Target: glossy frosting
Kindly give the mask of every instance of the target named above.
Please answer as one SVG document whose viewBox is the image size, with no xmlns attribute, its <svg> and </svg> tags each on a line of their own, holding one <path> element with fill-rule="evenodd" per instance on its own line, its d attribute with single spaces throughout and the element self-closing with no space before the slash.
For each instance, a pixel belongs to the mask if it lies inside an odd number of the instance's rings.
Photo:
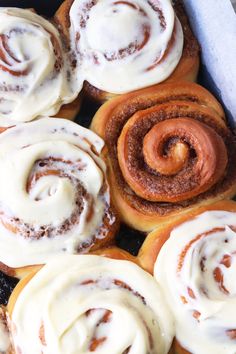
<svg viewBox="0 0 236 354">
<path fill-rule="evenodd" d="M 33 354 L 49 353 L 59 354 L 86 353 L 90 352 L 120 354 L 126 353 L 133 354 L 167 354 L 173 335 L 173 326 L 172 319 L 161 296 L 159 288 L 151 276 L 136 265 L 127 261 L 113 260 L 101 257 L 85 255 L 87 256 L 71 256 L 59 257 L 43 267 L 21 292 L 14 307 L 11 319 L 15 330 L 13 335 L 14 343 L 24 354 Z"/>
<path fill-rule="evenodd" d="M 0 126 L 5 126 L 14 125 L 18 122 L 29 121 L 40 115 L 55 115 L 60 108 L 62 104 L 70 102 L 75 98 L 76 94 L 72 91 L 67 63 L 63 52 L 59 34 L 55 27 L 48 21 L 29 10 L 25 10 L 16 8 L 0 8 Z"/>
<path fill-rule="evenodd" d="M 184 223 L 172 230 L 170 237 L 162 248 L 155 265 L 154 275 L 164 291 L 165 296 L 174 315 L 176 323 L 176 336 L 181 345 L 191 353 L 198 354 L 234 354 L 236 350 L 236 289 L 235 285 L 236 265 L 236 214 L 232 212 L 220 211 L 208 211 L 190 221 Z"/>
<path fill-rule="evenodd" d="M 76 124 L 66 120 L 55 118 L 44 118 L 39 120 L 12 128 L 0 135 L 0 203 L 1 209 L 0 222 L 0 261 L 9 266 L 15 267 L 46 262 L 52 255 L 65 252 L 74 253 L 90 247 L 96 239 L 101 239 L 105 237 L 109 226 L 113 224 L 115 219 L 109 211 L 109 192 L 105 177 L 105 165 L 99 156 L 104 142 L 94 133 Z M 102 225 L 105 213 L 107 218 L 107 225 Z"/>
<path fill-rule="evenodd" d="M 161 82 L 171 74 L 177 65 L 182 54 L 183 44 L 183 36 L 182 29 L 169 0 L 161 1 L 154 0 L 150 1 L 141 0 L 129 1 L 119 1 L 101 0 L 97 1 L 85 0 L 74 0 L 70 12 L 71 26 L 70 30 L 71 42 L 77 58 L 78 78 L 83 71 L 84 79 L 97 88 L 109 92 L 120 94 Z"/>
</svg>

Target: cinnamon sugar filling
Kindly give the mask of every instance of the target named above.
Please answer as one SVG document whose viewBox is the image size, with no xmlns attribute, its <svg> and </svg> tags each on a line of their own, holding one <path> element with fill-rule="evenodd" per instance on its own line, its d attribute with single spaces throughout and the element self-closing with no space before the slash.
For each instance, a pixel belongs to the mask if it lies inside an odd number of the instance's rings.
<svg viewBox="0 0 236 354">
<path fill-rule="evenodd" d="M 158 212 L 161 215 L 166 215 L 173 211 L 189 206 L 193 205 L 201 200 L 211 198 L 218 194 L 223 193 L 235 183 L 236 175 L 236 168 L 235 139 L 227 127 L 217 122 L 214 116 L 201 110 L 200 107 L 206 107 L 206 103 L 198 96 L 186 94 L 183 90 L 183 94 L 167 94 L 166 97 L 158 98 L 150 96 L 133 98 L 114 109 L 107 120 L 105 134 L 105 139 L 109 152 L 109 157 L 119 189 L 125 199 L 134 207 L 148 213 L 154 213 Z M 191 145 L 191 141 L 181 138 L 181 141 L 188 144 L 190 149 L 190 157 L 187 163 L 181 172 L 176 174 L 174 178 L 161 175 L 149 168 L 146 163 L 142 151 L 143 147 L 142 143 L 145 136 L 154 125 L 167 119 L 167 120 L 185 117 L 201 122 L 214 129 L 217 134 L 221 137 L 227 150 L 228 162 L 222 177 L 212 186 L 206 191 L 189 199 L 174 203 L 149 201 L 139 197 L 126 182 L 121 171 L 117 155 L 117 145 L 113 143 L 118 141 L 120 135 L 126 123 L 130 118 L 135 116 L 135 113 L 144 110 L 147 112 L 134 126 L 129 126 L 126 142 L 127 144 L 127 163 L 130 170 L 137 171 L 139 178 L 144 186 L 148 184 L 150 188 L 156 188 L 152 181 L 159 177 L 161 181 L 160 187 L 164 193 L 168 194 L 177 193 L 181 193 L 183 177 L 184 179 L 184 188 L 190 189 L 199 183 L 199 175 L 192 176 L 192 170 L 197 158 L 195 150 Z M 171 137 L 165 143 L 165 149 L 172 146 L 179 139 L 178 134 Z M 188 102 L 194 102 L 194 110 L 188 107 Z M 150 114 L 148 108 L 156 106 L 158 112 L 156 113 L 150 109 Z M 164 105 L 162 111 L 159 105 Z M 170 107 L 164 104 L 169 103 Z M 231 146 L 235 146 L 234 150 Z M 140 171 L 143 171 L 142 176 Z"/>
</svg>

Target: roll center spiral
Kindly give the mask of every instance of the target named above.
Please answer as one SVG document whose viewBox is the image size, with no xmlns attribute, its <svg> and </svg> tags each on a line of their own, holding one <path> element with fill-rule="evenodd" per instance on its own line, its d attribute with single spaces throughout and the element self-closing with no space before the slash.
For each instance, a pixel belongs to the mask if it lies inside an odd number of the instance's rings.
<svg viewBox="0 0 236 354">
<path fill-rule="evenodd" d="M 143 146 L 143 150 L 144 158 L 149 167 L 161 174 L 166 175 L 173 175 L 179 172 L 185 165 L 188 161 L 189 155 L 189 146 L 184 140 L 180 140 L 186 138 L 185 134 L 179 135 L 176 136 L 178 140 L 171 142 L 175 137 L 176 131 L 175 130 L 175 122 L 168 121 L 159 123 L 152 128 L 144 138 Z"/>
<path fill-rule="evenodd" d="M 147 20 L 147 13 L 139 7 L 127 1 L 117 1 L 106 7 L 103 3 L 99 3 L 94 7 L 91 10 L 90 16 L 87 25 L 87 33 L 89 45 L 94 49 L 104 53 L 104 55 L 108 61 L 113 60 L 121 59 L 143 48 L 149 37 L 151 28 Z M 106 31 L 108 27 L 110 31 Z"/>
<path fill-rule="evenodd" d="M 146 119 L 145 112 L 140 115 L 133 115 L 124 127 L 118 141 L 118 158 L 120 167 L 124 177 L 131 188 L 140 196 L 151 201 L 180 201 L 199 194 L 205 191 L 218 182 L 225 172 L 228 161 L 226 146 L 221 136 L 206 124 L 191 118 L 185 117 L 162 120 L 158 121 L 148 129 L 144 128 Z M 132 148 L 134 141 L 139 145 L 141 140 L 143 141 L 143 146 L 137 145 L 137 150 Z M 141 132 L 145 129 L 147 130 L 141 136 Z M 166 190 L 171 191 L 169 196 Z M 140 141 L 137 143 L 137 135 Z"/>
</svg>

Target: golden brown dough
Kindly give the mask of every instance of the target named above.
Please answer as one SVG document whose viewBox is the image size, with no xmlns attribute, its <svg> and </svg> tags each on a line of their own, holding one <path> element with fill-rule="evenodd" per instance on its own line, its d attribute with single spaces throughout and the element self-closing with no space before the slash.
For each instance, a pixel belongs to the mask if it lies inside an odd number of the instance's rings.
<svg viewBox="0 0 236 354">
<path fill-rule="evenodd" d="M 126 251 L 115 246 L 109 246 L 111 247 L 102 248 L 90 253 L 97 255 L 113 259 L 127 260 L 137 263 L 137 259 L 129 253 Z"/>
<path fill-rule="evenodd" d="M 59 111 L 55 116 L 55 117 L 67 119 L 72 121 L 76 121 L 75 120 L 80 111 L 83 100 L 83 96 L 81 92 L 74 101 L 70 103 L 66 104 L 61 107 Z"/>
</svg>

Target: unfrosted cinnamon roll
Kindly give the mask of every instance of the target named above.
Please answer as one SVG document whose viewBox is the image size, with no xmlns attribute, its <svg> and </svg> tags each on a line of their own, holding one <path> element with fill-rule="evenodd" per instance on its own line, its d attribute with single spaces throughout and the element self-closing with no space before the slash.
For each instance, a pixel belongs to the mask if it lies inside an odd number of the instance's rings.
<svg viewBox="0 0 236 354">
<path fill-rule="evenodd" d="M 142 261 L 142 266 L 149 268 L 149 258 L 154 266 L 154 275 L 162 290 L 175 319 L 176 334 L 175 353 L 180 354 L 188 353 L 201 354 L 234 354 L 236 349 L 235 282 L 236 243 L 236 203 L 231 201 L 225 201 L 203 208 L 192 214 L 183 217 L 177 222 L 173 222 L 151 233 L 147 238 L 138 258 Z"/>
<path fill-rule="evenodd" d="M 110 205 L 109 189 L 106 179 L 106 171 L 105 164 L 99 156 L 104 141 L 92 132 L 67 120 L 52 118 L 43 118 L 34 122 L 22 124 L 8 130 L 0 135 L 0 262 L 0 268 L 11 275 L 19 275 L 22 267 L 44 263 L 57 254 L 70 253 L 83 253 L 111 242 L 117 229 L 117 218 Z"/>
<path fill-rule="evenodd" d="M 177 12 L 176 16 L 170 0 L 155 0 L 151 1 L 139 0 L 118 1 L 66 0 L 56 14 L 56 20 L 70 44 L 75 60 L 75 71 L 80 83 L 81 72 L 85 81 L 84 88 L 87 95 L 101 102 L 106 100 L 112 96 L 136 90 L 159 83 L 167 79 L 195 79 L 198 71 L 199 61 L 199 47 L 189 27 L 182 7 L 178 3 L 176 6 Z"/>
<path fill-rule="evenodd" d="M 128 261 L 114 260 L 90 255 L 70 256 L 58 257 L 46 265 L 31 279 L 25 279 L 20 282 L 11 297 L 8 308 L 11 323 L 13 343 L 17 353 L 31 354 L 52 353 L 56 354 L 73 353 L 93 353 L 142 354 L 167 354 L 173 338 L 173 321 L 157 284 L 151 276 L 136 265 Z"/>
<path fill-rule="evenodd" d="M 55 27 L 48 21 L 30 10 L 14 8 L 0 8 L 0 127 L 4 127 L 16 125 L 17 123 L 29 121 L 40 115 L 55 115 L 59 110 L 61 106 L 69 103 L 75 99 L 79 90 L 76 92 L 72 90 L 70 68 L 63 50 L 59 33 Z M 66 118 L 73 118 L 79 107 L 79 97 L 75 102 L 73 106 L 64 106 L 63 111 Z"/>
<path fill-rule="evenodd" d="M 104 156 L 109 167 L 108 176 L 110 183 L 114 202 L 124 222 L 136 229 L 143 231 L 152 230 L 161 223 L 165 223 L 201 205 L 209 204 L 215 201 L 233 196 L 236 190 L 236 146 L 234 137 L 226 125 L 223 111 L 220 105 L 210 93 L 198 85 L 192 83 L 180 82 L 169 84 L 162 84 L 155 88 L 146 89 L 137 93 L 126 94 L 109 101 L 100 108 L 93 119 L 91 128 L 105 140 Z"/>
</svg>

